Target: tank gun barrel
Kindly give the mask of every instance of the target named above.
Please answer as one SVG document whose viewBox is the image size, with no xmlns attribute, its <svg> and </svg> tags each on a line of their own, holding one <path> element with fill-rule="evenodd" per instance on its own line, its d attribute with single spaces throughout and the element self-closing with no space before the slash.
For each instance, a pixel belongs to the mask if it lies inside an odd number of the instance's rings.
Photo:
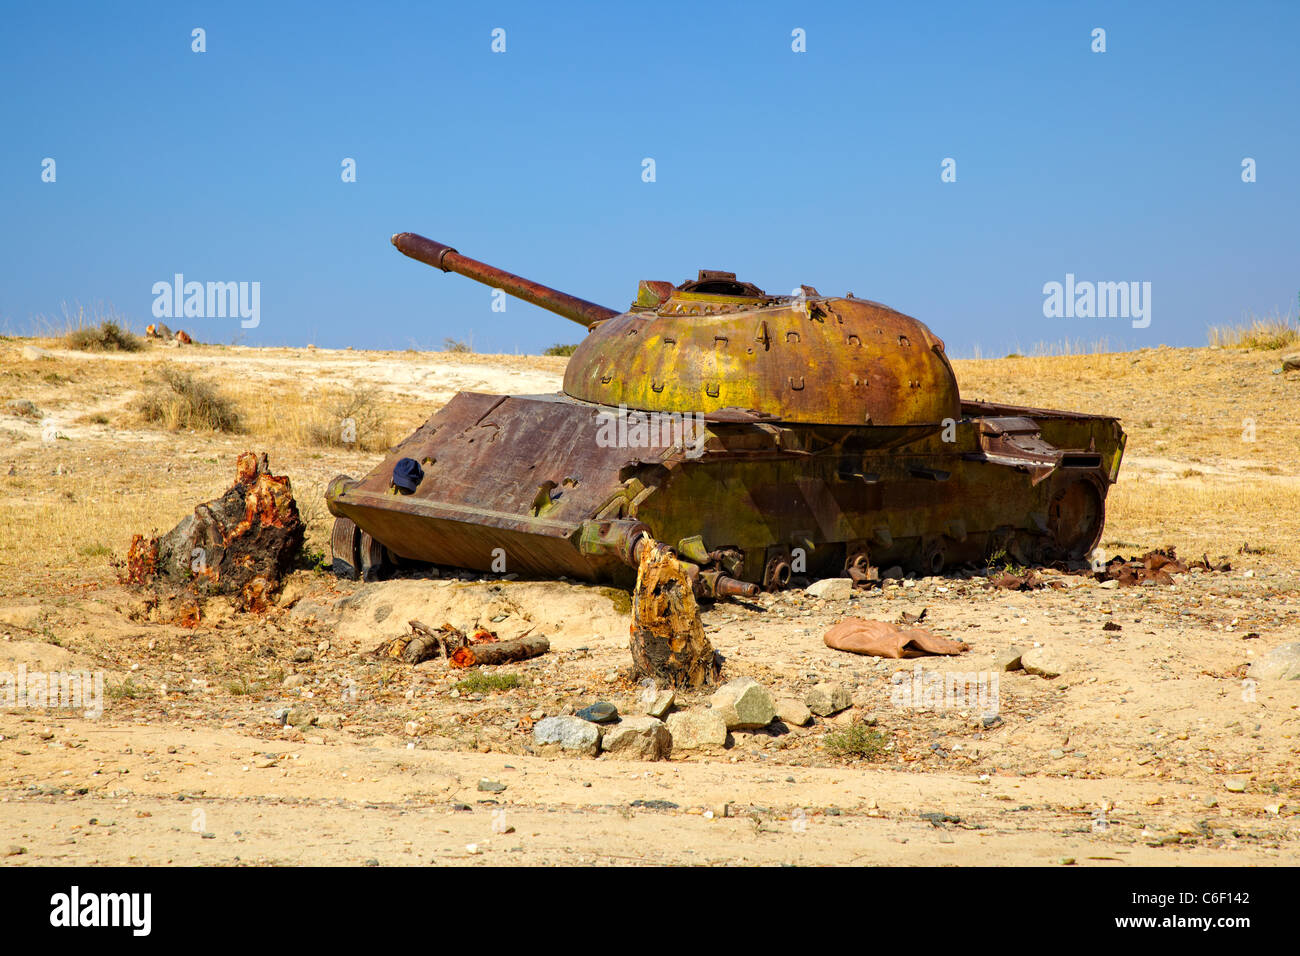
<svg viewBox="0 0 1300 956">
<path fill-rule="evenodd" d="M 619 311 L 565 293 L 463 255 L 451 247 L 413 233 L 400 233 L 392 236 L 391 242 L 404 255 L 448 272 L 455 272 L 565 317 L 584 326 L 618 315 Z"/>
</svg>

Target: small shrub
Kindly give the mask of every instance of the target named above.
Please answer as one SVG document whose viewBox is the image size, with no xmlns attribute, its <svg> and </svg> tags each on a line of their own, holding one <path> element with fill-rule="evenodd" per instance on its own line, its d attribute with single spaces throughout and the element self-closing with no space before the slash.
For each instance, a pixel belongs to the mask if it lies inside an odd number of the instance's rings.
<svg viewBox="0 0 1300 956">
<path fill-rule="evenodd" d="M 105 688 L 106 695 L 112 700 L 135 699 L 142 697 L 145 693 L 145 689 L 136 684 L 133 679 L 128 677 L 125 681 L 118 684 L 110 685 Z"/>
<path fill-rule="evenodd" d="M 449 337 L 444 339 L 443 348 L 444 352 L 461 354 L 473 352 L 472 345 L 464 341 Z"/>
<path fill-rule="evenodd" d="M 888 737 L 884 732 L 873 729 L 862 723 L 855 723 L 846 729 L 828 734 L 825 740 L 826 751 L 833 756 L 849 758 L 878 759 L 884 755 Z"/>
<path fill-rule="evenodd" d="M 191 429 L 227 432 L 241 431 L 240 416 L 233 402 L 219 392 L 214 384 L 196 377 L 191 373 L 165 364 L 159 371 L 161 382 L 140 401 L 139 411 L 147 422 L 163 425 L 171 430 Z"/>
<path fill-rule="evenodd" d="M 108 351 L 137 352 L 142 350 L 144 346 L 141 339 L 112 320 L 105 320 L 97 326 L 83 325 L 70 329 L 63 337 L 64 345 L 68 348 L 85 351 Z"/>
<path fill-rule="evenodd" d="M 549 347 L 544 350 L 543 355 L 548 356 L 552 356 L 567 357 L 572 355 L 578 346 L 575 344 L 557 344 Z"/>
<path fill-rule="evenodd" d="M 373 387 L 355 387 L 334 401 L 324 413 L 307 424 L 305 438 L 309 445 L 325 447 L 343 447 L 366 451 L 386 450 L 391 443 L 384 417 L 377 404 L 380 389 Z"/>
</svg>

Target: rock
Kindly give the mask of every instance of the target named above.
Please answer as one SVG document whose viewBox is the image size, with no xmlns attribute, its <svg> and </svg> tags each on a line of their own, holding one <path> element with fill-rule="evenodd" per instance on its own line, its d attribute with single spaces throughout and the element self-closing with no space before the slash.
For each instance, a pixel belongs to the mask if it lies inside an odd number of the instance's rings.
<svg viewBox="0 0 1300 956">
<path fill-rule="evenodd" d="M 1099 583 L 1098 587 L 1105 589 L 1118 589 L 1120 586 L 1118 580 L 1110 579 Z"/>
<path fill-rule="evenodd" d="M 1027 673 L 1051 679 L 1059 676 L 1066 670 L 1066 666 L 1058 654 L 1047 646 L 1039 648 L 1032 648 L 1024 652 L 1021 658 L 1022 667 Z"/>
<path fill-rule="evenodd" d="M 617 708 L 612 704 L 604 702 L 598 702 L 576 712 L 576 716 L 593 723 L 606 724 L 617 720 L 619 716 Z"/>
<path fill-rule="evenodd" d="M 670 689 L 659 692 L 645 709 L 645 713 L 654 718 L 664 719 L 676 702 L 674 691 Z"/>
<path fill-rule="evenodd" d="M 630 716 L 605 731 L 602 746 L 605 752 L 620 759 L 643 760 L 664 760 L 671 752 L 673 739 L 668 727 L 662 722 L 651 716 Z"/>
<path fill-rule="evenodd" d="M 899 580 L 903 578 L 904 572 L 901 566 L 895 565 L 880 572 L 880 576 L 882 580 L 886 580 L 890 579 Z"/>
<path fill-rule="evenodd" d="M 1300 642 L 1294 642 L 1275 647 L 1257 661 L 1253 663 L 1249 669 L 1249 676 L 1254 679 L 1267 680 L 1300 680 Z"/>
<path fill-rule="evenodd" d="M 479 781 L 477 785 L 477 790 L 481 792 L 500 793 L 506 790 L 506 785 L 498 781 L 489 780 L 485 778 Z"/>
<path fill-rule="evenodd" d="M 784 723 L 791 726 L 805 726 L 812 721 L 812 712 L 804 703 L 792 698 L 782 698 L 775 701 L 776 715 Z"/>
<path fill-rule="evenodd" d="M 276 599 L 278 606 L 285 608 L 293 607 L 304 595 L 305 591 L 302 585 L 296 581 L 292 581 L 285 585 Z"/>
<path fill-rule="evenodd" d="M 828 717 L 850 707 L 852 703 L 848 689 L 841 682 L 820 682 L 809 690 L 805 697 L 804 702 L 812 713 L 824 717 Z"/>
<path fill-rule="evenodd" d="M 995 670 L 1008 672 L 1021 670 L 1024 650 L 1017 646 L 1013 646 L 995 657 Z"/>
<path fill-rule="evenodd" d="M 1296 353 L 1282 358 L 1282 370 L 1287 371 L 1300 370 L 1300 353 Z"/>
<path fill-rule="evenodd" d="M 1225 779 L 1224 784 L 1226 790 L 1233 793 L 1242 793 L 1246 791 L 1248 784 L 1248 778 L 1238 776 Z"/>
<path fill-rule="evenodd" d="M 295 649 L 292 659 L 296 663 L 307 663 L 312 661 L 313 657 L 313 651 L 309 648 L 302 647 Z"/>
<path fill-rule="evenodd" d="M 757 729 L 767 726 L 776 716 L 775 707 L 769 692 L 751 677 L 740 677 L 723 684 L 711 697 L 711 706 L 725 722 L 727 729 Z"/>
<path fill-rule="evenodd" d="M 566 751 L 589 756 L 595 756 L 599 753 L 602 734 L 601 726 L 575 716 L 557 716 L 543 719 L 535 724 L 533 730 L 534 744 L 544 752 Z"/>
<path fill-rule="evenodd" d="M 310 726 L 315 723 L 315 717 L 307 708 L 299 707 L 294 707 L 288 711 L 285 721 L 288 725 L 300 728 Z"/>
<path fill-rule="evenodd" d="M 853 594 L 853 581 L 848 578 L 826 578 L 817 581 L 805 589 L 804 593 L 811 597 L 826 600 L 846 600 Z"/>
<path fill-rule="evenodd" d="M 316 721 L 316 726 L 324 729 L 337 730 L 341 729 L 343 724 L 343 715 L 333 714 L 319 716 Z"/>
<path fill-rule="evenodd" d="M 37 347 L 28 345 L 23 347 L 21 351 L 21 357 L 26 360 L 38 360 L 52 357 L 50 352 L 44 349 Z"/>
<path fill-rule="evenodd" d="M 287 676 L 283 681 L 281 686 L 285 689 L 295 689 L 305 684 L 307 679 L 305 675 L 297 673 Z"/>
<path fill-rule="evenodd" d="M 8 857 L 22 855 L 26 853 L 26 849 L 24 847 L 17 845 L 9 845 L 6 849 L 4 856 Z"/>
<path fill-rule="evenodd" d="M 722 716 L 716 710 L 687 710 L 675 712 L 669 715 L 666 724 L 671 737 L 673 749 L 678 751 L 720 748 L 725 746 L 728 728 Z"/>
</svg>

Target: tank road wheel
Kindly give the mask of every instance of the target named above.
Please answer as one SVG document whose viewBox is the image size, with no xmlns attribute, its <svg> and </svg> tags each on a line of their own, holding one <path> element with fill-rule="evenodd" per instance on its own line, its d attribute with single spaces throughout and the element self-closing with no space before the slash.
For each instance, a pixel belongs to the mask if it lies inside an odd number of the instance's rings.
<svg viewBox="0 0 1300 956">
<path fill-rule="evenodd" d="M 383 545 L 371 537 L 369 533 L 363 531 L 360 536 L 359 547 L 361 578 L 365 581 L 375 581 L 386 576 L 386 572 L 391 568 L 392 564 Z"/>
<path fill-rule="evenodd" d="M 920 570 L 922 574 L 929 576 L 936 576 L 942 574 L 947 562 L 947 553 L 945 547 L 945 538 L 941 536 L 931 536 L 923 539 L 920 556 Z"/>
<path fill-rule="evenodd" d="M 357 525 L 348 517 L 336 517 L 331 534 L 332 571 L 338 577 L 355 581 L 360 575 L 361 564 L 360 555 L 360 544 L 361 532 Z"/>
<path fill-rule="evenodd" d="M 787 553 L 780 552 L 769 558 L 765 567 L 763 582 L 764 590 L 771 592 L 784 590 L 789 586 L 792 570 Z"/>
<path fill-rule="evenodd" d="M 1067 483 L 1055 493 L 1049 505 L 1047 517 L 1049 531 L 1056 546 L 1067 560 L 1080 560 L 1093 550 L 1101 536 L 1105 516 L 1104 497 L 1093 480 L 1081 478 Z"/>
</svg>

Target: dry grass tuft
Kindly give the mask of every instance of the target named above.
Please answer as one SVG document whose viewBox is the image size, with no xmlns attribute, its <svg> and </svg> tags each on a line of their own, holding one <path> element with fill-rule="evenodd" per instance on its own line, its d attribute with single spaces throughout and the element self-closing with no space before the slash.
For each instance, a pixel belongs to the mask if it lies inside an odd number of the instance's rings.
<svg viewBox="0 0 1300 956">
<path fill-rule="evenodd" d="M 1250 321 L 1235 325 L 1211 327 L 1207 333 L 1210 346 L 1253 350 L 1277 350 L 1300 344 L 1300 324 L 1293 322 L 1289 316 L 1285 317 L 1274 316 L 1268 319 L 1253 317 Z"/>
<path fill-rule="evenodd" d="M 161 383 L 144 396 L 139 405 L 139 410 L 144 419 L 150 423 L 161 424 L 173 431 L 184 429 L 230 432 L 241 431 L 240 416 L 233 402 L 221 393 L 213 383 L 196 377 L 193 373 L 165 364 L 159 371 Z"/>
<path fill-rule="evenodd" d="M 128 352 L 140 352 L 146 346 L 142 339 L 129 331 L 124 320 L 113 310 L 98 306 L 90 310 L 78 303 L 73 307 L 65 302 L 62 306 L 62 318 L 57 320 L 44 317 L 38 319 L 38 327 L 43 327 L 52 338 L 60 339 L 65 347 L 82 351 L 103 352 L 107 351 Z"/>
</svg>

